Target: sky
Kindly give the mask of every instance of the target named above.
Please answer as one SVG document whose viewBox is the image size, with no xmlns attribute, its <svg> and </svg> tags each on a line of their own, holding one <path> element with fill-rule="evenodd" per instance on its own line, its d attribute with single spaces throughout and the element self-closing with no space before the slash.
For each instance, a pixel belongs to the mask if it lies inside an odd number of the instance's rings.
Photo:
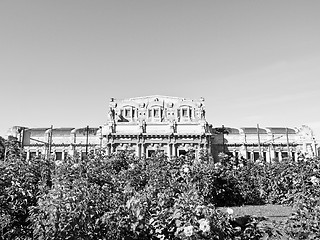
<svg viewBox="0 0 320 240">
<path fill-rule="evenodd" d="M 16 125 L 30 127 L 83 127 L 88 126 L 97 127 L 106 123 L 110 97 L 125 98 L 153 95 L 175 96 L 196 99 L 205 98 L 207 121 L 214 126 L 245 127 L 258 125 L 262 127 L 281 126 L 290 127 L 311 126 L 320 142 L 320 112 L 318 106 L 320 102 L 320 0 L 270 0 L 266 1 L 208 0 L 79 0 L 52 1 L 42 0 L 0 0 L 0 95 L 1 99 L 0 136 L 5 136 L 9 128 Z"/>
</svg>

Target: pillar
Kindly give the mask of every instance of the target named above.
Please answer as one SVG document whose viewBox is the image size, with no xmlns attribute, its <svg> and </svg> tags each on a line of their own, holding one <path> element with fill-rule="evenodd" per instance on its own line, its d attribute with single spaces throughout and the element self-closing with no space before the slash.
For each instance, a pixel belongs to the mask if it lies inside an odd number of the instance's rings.
<svg viewBox="0 0 320 240">
<path fill-rule="evenodd" d="M 171 154 L 171 150 L 172 146 L 169 142 L 167 145 L 167 155 L 170 159 L 172 157 Z"/>
<path fill-rule="evenodd" d="M 136 145 L 136 156 L 140 158 L 141 156 L 141 146 L 138 142 Z"/>
<path fill-rule="evenodd" d="M 314 141 L 312 144 L 312 154 L 313 156 L 317 156 L 317 153 L 316 144 Z"/>
<path fill-rule="evenodd" d="M 145 157 L 147 156 L 146 152 L 147 148 L 147 145 L 144 143 L 142 147 L 142 156 L 146 156 Z"/>
<path fill-rule="evenodd" d="M 270 160 L 273 161 L 271 160 L 275 159 L 275 148 L 272 146 L 270 146 Z"/>
<path fill-rule="evenodd" d="M 173 157 L 175 157 L 177 156 L 177 145 L 175 144 L 171 145 L 173 146 L 173 155 L 172 153 Z"/>
<path fill-rule="evenodd" d="M 271 150 L 269 146 L 268 151 L 266 151 L 266 157 L 265 161 L 267 162 L 271 162 Z"/>
</svg>

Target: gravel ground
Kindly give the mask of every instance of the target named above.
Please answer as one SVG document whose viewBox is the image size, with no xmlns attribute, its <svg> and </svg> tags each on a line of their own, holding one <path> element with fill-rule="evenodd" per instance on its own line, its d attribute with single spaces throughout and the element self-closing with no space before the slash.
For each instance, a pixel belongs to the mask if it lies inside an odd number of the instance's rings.
<svg viewBox="0 0 320 240">
<path fill-rule="evenodd" d="M 286 220 L 291 214 L 294 211 L 292 207 L 281 205 L 274 205 L 269 204 L 265 205 L 257 205 L 253 206 L 253 205 L 237 207 L 230 207 L 234 212 L 234 216 L 237 217 L 237 216 L 252 215 L 261 217 L 265 217 L 272 221 L 276 221 L 278 222 Z M 222 211 L 226 211 L 227 208 L 218 208 Z"/>
</svg>

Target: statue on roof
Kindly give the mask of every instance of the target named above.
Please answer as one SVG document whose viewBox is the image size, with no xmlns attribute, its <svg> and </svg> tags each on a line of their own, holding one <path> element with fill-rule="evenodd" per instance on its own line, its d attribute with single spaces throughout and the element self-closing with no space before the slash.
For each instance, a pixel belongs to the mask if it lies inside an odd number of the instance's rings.
<svg viewBox="0 0 320 240">
<path fill-rule="evenodd" d="M 109 114 L 109 119 L 110 121 L 114 121 L 115 119 L 115 113 L 113 108 L 111 106 L 109 109 L 108 116 Z"/>
</svg>

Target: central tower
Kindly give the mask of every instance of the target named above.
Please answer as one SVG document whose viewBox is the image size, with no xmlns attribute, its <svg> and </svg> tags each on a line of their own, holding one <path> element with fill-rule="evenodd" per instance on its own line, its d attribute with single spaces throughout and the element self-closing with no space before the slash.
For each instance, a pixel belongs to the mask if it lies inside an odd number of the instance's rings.
<svg viewBox="0 0 320 240">
<path fill-rule="evenodd" d="M 156 151 L 163 151 L 170 157 L 182 155 L 189 151 L 193 151 L 197 155 L 201 149 L 208 149 L 210 152 L 210 136 L 211 136 L 205 116 L 205 110 L 204 99 L 195 100 L 183 98 L 155 95 L 142 97 L 123 99 L 117 99 L 111 98 L 109 104 L 107 124 L 102 128 L 103 139 L 103 143 L 110 153 L 126 150 L 135 151 L 136 155 L 140 157 L 144 155 L 148 157 Z"/>
</svg>

